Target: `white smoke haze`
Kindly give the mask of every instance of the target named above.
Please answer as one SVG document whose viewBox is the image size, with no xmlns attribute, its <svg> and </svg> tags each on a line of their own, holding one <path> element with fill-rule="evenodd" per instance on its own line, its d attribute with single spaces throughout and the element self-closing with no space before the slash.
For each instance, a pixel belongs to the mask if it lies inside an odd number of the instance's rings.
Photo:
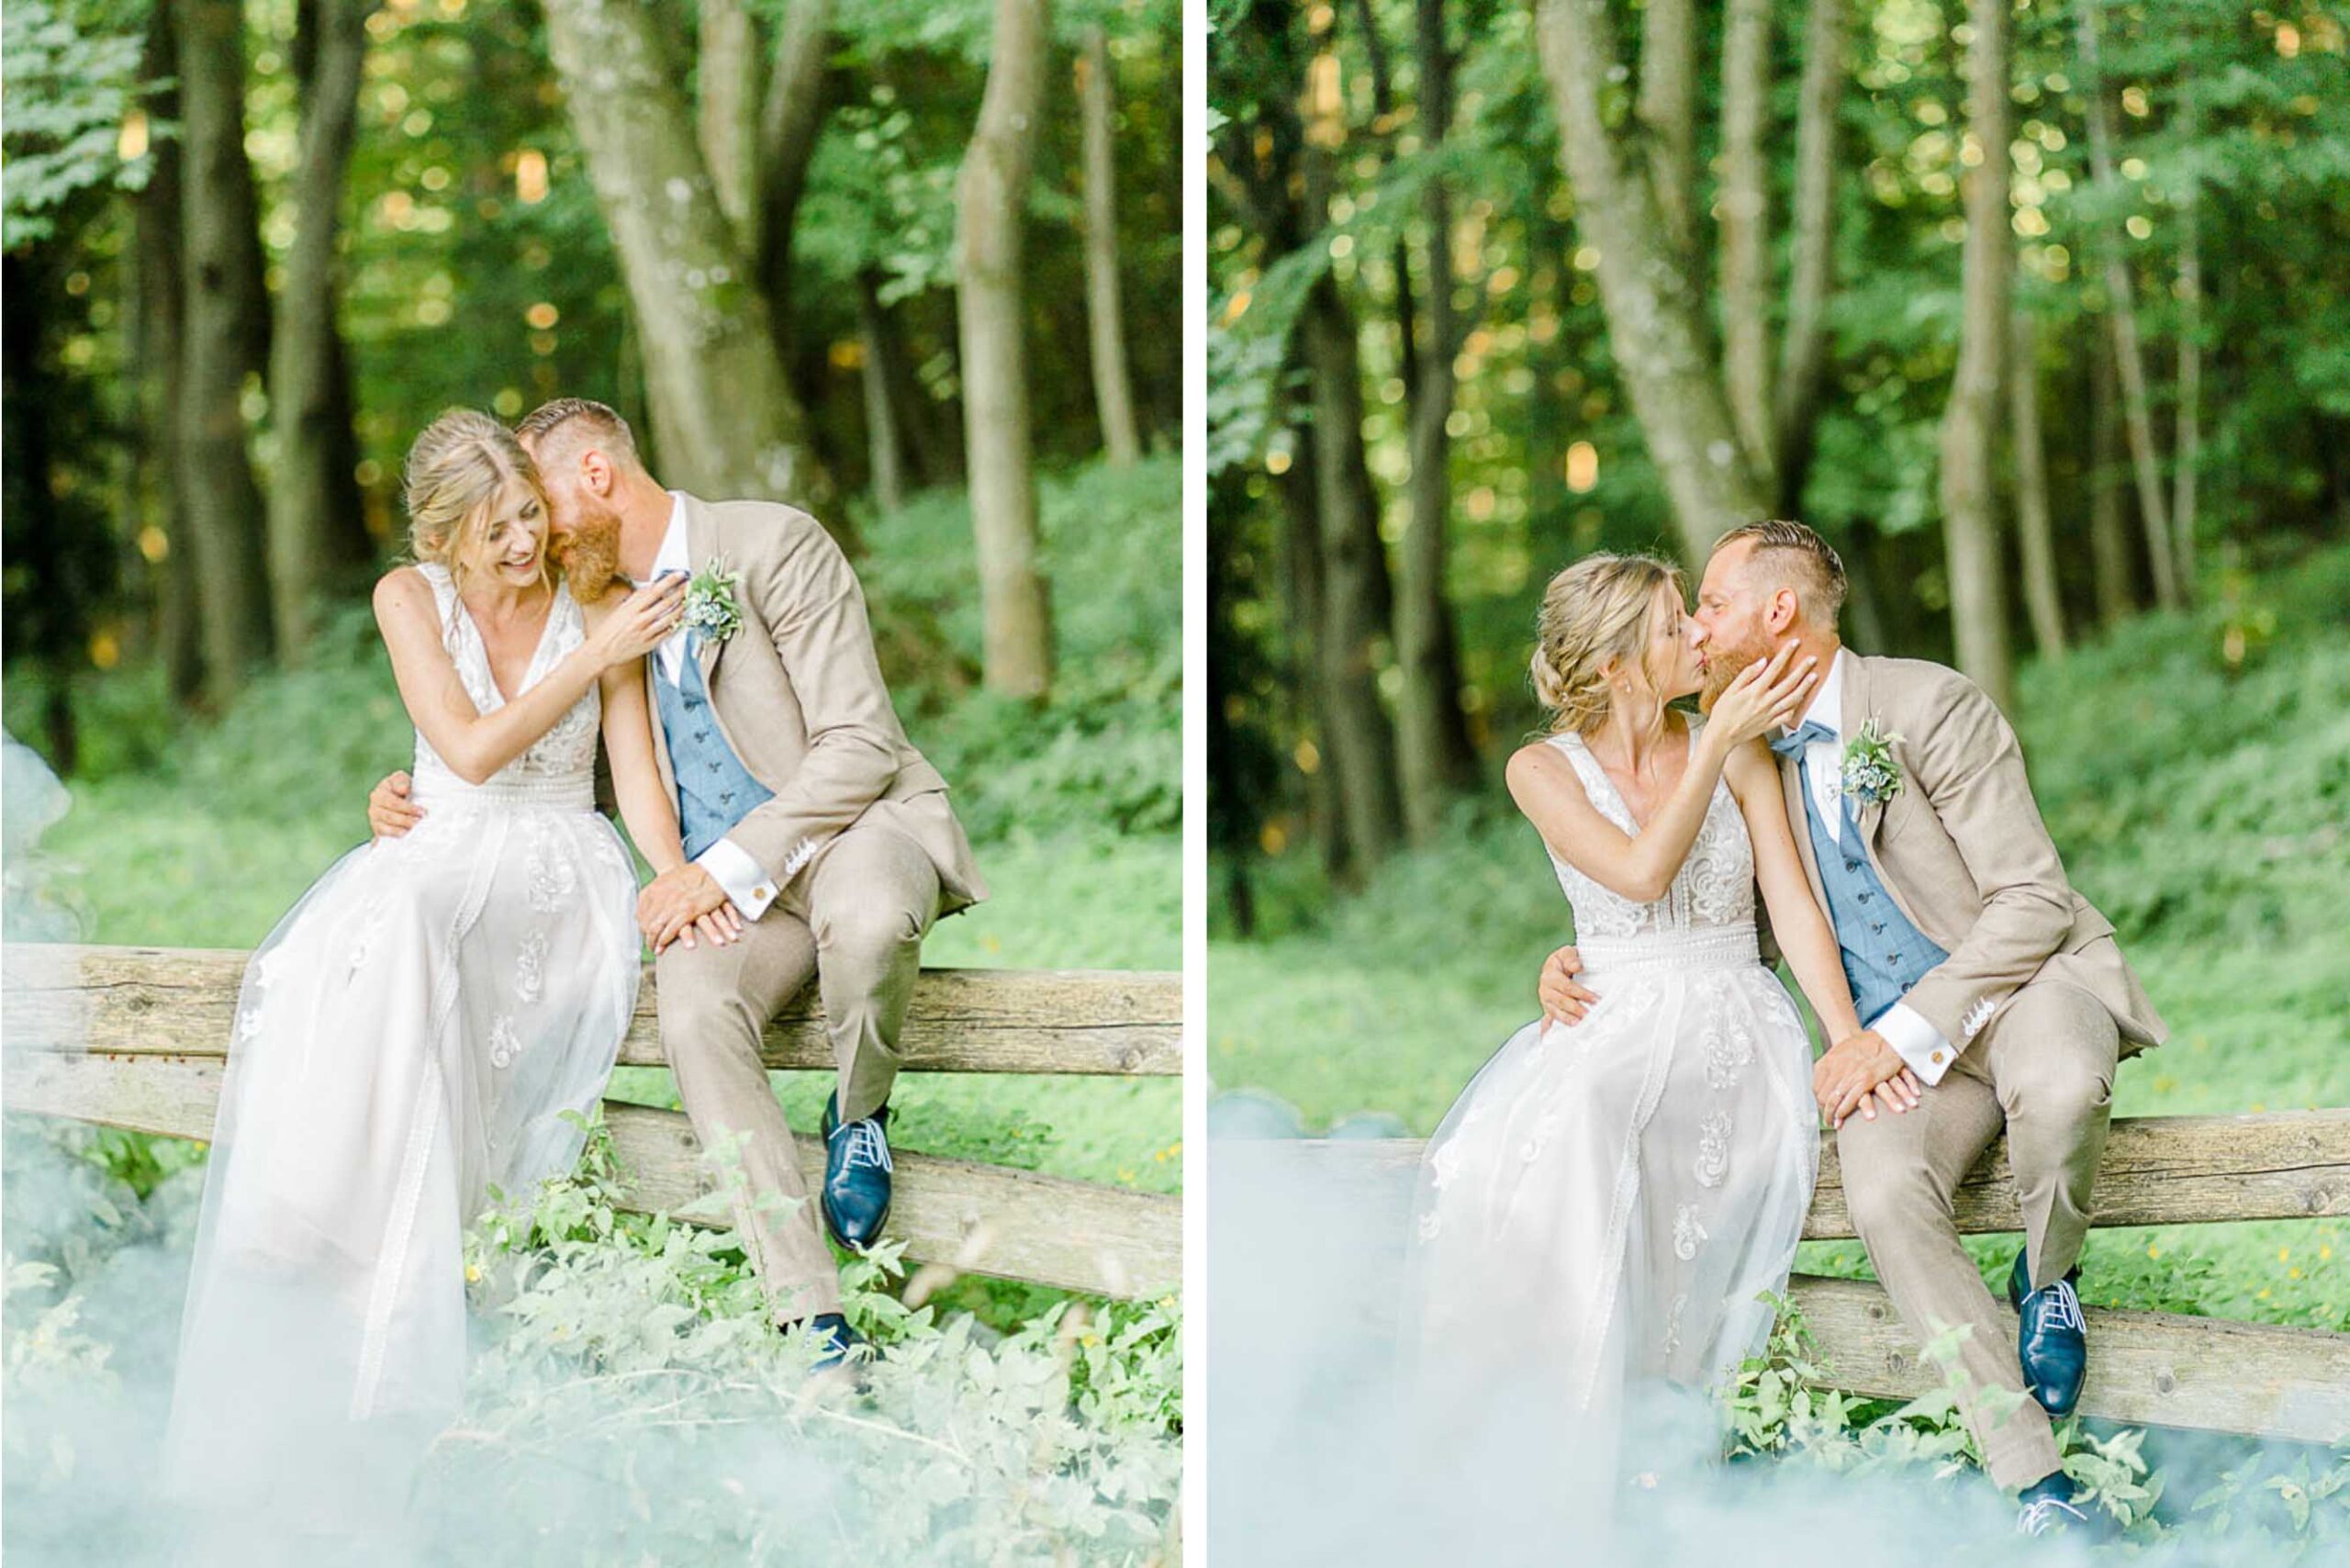
<svg viewBox="0 0 2350 1568">
<path fill-rule="evenodd" d="M 0 1138 L 0 1237 L 7 1270 L 0 1327 L 0 1552 L 14 1568 L 226 1564 L 659 1568 L 667 1564 L 1172 1563 L 1180 1474 L 1180 1307 L 1069 1302 L 1002 1333 L 969 1316 L 908 1305 L 894 1249 L 850 1263 L 844 1276 L 851 1318 L 889 1349 L 860 1388 L 810 1373 L 811 1345 L 773 1331 L 732 1232 L 618 1213 L 608 1143 L 595 1139 L 582 1169 L 475 1230 L 466 1247 L 476 1349 L 462 1416 L 437 1434 L 386 1434 L 386 1463 L 354 1465 L 347 1448 L 291 1454 L 268 1483 L 284 1507 L 208 1516 L 162 1502 L 155 1488 L 203 1171 L 194 1146 L 12 1114 Z M 81 934 L 38 841 L 71 803 L 36 756 L 6 744 L 6 934 L 10 941 L 73 941 Z M 389 1498 L 371 1498 L 369 1483 L 399 1472 L 408 1441 L 423 1452 L 411 1481 Z"/>
<path fill-rule="evenodd" d="M 1396 1349 L 1412 1172 L 1365 1180 L 1365 1165 L 1302 1133 L 1303 1118 L 1270 1094 L 1245 1090 L 1213 1101 L 1210 1111 L 1208 1534 L 1210 1568 L 1956 1568 L 1966 1564 L 2146 1562 L 2186 1568 L 2247 1568 L 2350 1563 L 2350 1443 L 2334 1449 L 2084 1422 L 2067 1450 L 2067 1471 L 2112 1493 L 2135 1521 L 2113 1545 L 2015 1535 L 2016 1506 L 1980 1474 L 1945 1393 L 1862 1426 L 1828 1395 L 1813 1394 L 1809 1420 L 1788 1411 L 1793 1380 L 1778 1370 L 1774 1401 L 1755 1367 L 1736 1404 L 1742 1428 L 1772 1450 L 1723 1462 L 1722 1415 L 1684 1391 L 1647 1390 L 1630 1410 L 1625 1477 L 1605 1481 L 1581 1463 L 1548 1388 L 1465 1391 L 1434 1409 L 1427 1394 L 1405 1394 Z"/>
</svg>

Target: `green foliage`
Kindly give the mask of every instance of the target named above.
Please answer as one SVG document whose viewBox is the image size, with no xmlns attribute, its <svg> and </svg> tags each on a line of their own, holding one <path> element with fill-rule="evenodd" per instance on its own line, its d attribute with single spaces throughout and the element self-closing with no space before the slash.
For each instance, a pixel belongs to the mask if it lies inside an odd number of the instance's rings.
<svg viewBox="0 0 2350 1568">
<path fill-rule="evenodd" d="M 2082 1506 L 2105 1514 L 2130 1542 L 2188 1547 L 2226 1539 L 2236 1554 L 2253 1547 L 2272 1554 L 2261 1560 L 2295 1564 L 2327 1562 L 2350 1537 L 2350 1446 L 2323 1457 L 2314 1450 L 2244 1451 L 2232 1464 L 2182 1466 L 2175 1488 L 2149 1461 L 2143 1429 L 2095 1427 L 2075 1417 L 2056 1424 L 2055 1434 L 2065 1473 L 2082 1489 Z M 1779 1314 L 1765 1351 L 1745 1361 L 1723 1400 L 1731 1459 L 1764 1457 L 1842 1476 L 1889 1473 L 1945 1480 L 1981 1458 L 1958 1412 L 1956 1356 L 1961 1330 L 1944 1335 L 1924 1350 L 1925 1361 L 1943 1370 L 1942 1383 L 1905 1404 L 1858 1399 L 1827 1385 L 1834 1377 L 1799 1309 L 1784 1297 L 1771 1297 Z M 2167 1490 L 2189 1500 L 2184 1507 L 2160 1508 Z"/>
<path fill-rule="evenodd" d="M 90 0 L 18 0 L 0 15 L 0 62 L 7 85 L 4 203 L 0 203 L 0 243 L 12 252 L 49 239 L 55 231 L 55 211 L 84 190 L 108 185 L 133 191 L 143 185 L 150 167 L 143 151 L 125 159 L 118 140 L 126 118 L 144 95 L 137 75 L 143 50 L 143 23 L 133 9 Z"/>
<path fill-rule="evenodd" d="M 957 811 L 974 835 L 989 838 L 1106 826 L 1120 834 L 1177 831 L 1181 821 L 1181 464 L 1158 456 L 1124 474 L 1100 465 L 1045 479 L 1039 496 L 1041 563 L 1055 588 L 1056 684 L 1042 707 L 977 692 L 954 696 L 953 720 L 943 725 L 926 714 L 916 727 L 926 751 L 956 784 Z M 936 491 L 866 523 L 872 549 L 862 568 L 876 598 L 921 620 L 934 656 L 965 671 L 978 666 L 981 633 L 972 528 L 962 492 Z"/>
</svg>

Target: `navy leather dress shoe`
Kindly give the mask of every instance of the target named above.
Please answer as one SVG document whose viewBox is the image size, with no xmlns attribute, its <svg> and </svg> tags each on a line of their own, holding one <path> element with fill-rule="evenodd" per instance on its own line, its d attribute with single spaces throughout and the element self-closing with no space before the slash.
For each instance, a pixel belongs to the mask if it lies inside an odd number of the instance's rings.
<svg viewBox="0 0 2350 1568">
<path fill-rule="evenodd" d="M 870 1355 L 869 1343 L 851 1327 L 841 1313 L 822 1313 L 790 1326 L 792 1329 L 805 1331 L 815 1337 L 821 1348 L 812 1370 L 827 1371 L 843 1366 L 853 1359 L 864 1360 Z"/>
<path fill-rule="evenodd" d="M 2033 1537 L 2082 1530 L 2093 1533 L 2091 1516 L 2077 1500 L 2078 1487 L 2060 1470 L 2021 1492 L 2017 1533 Z"/>
<path fill-rule="evenodd" d="M 822 1125 L 826 1147 L 826 1173 L 821 1194 L 821 1208 L 828 1231 L 841 1246 L 861 1251 L 878 1239 L 891 1204 L 892 1163 L 885 1129 L 890 1113 L 885 1105 L 870 1116 L 842 1124 L 837 1120 L 837 1094 L 827 1101 Z"/>
<path fill-rule="evenodd" d="M 2063 1279 L 2037 1290 L 2031 1290 L 2026 1251 L 2020 1251 L 2011 1271 L 2008 1294 L 2020 1317 L 2018 1348 L 2020 1365 L 2027 1389 L 2052 1417 L 2068 1416 L 2076 1406 L 2085 1380 L 2087 1358 L 2084 1316 L 2076 1292 L 2077 1267 Z"/>
</svg>

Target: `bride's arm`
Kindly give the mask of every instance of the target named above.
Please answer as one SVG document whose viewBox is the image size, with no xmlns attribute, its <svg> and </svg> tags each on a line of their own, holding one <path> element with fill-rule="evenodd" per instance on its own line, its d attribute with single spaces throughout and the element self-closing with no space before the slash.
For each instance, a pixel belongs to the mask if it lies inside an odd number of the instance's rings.
<svg viewBox="0 0 2350 1568">
<path fill-rule="evenodd" d="M 1695 842 L 1725 760 L 1724 748 L 1710 724 L 1692 736 L 1690 758 L 1675 789 L 1647 824 L 1629 835 L 1595 807 L 1572 765 L 1557 747 L 1539 742 L 1520 748 L 1510 759 L 1505 777 L 1514 801 L 1557 856 L 1620 896 L 1646 904 L 1663 897 Z"/>
<path fill-rule="evenodd" d="M 1572 764 L 1556 747 L 1541 742 L 1523 747 L 1511 757 L 1505 775 L 1513 798 L 1559 857 L 1619 895 L 1645 904 L 1664 897 L 1694 844 L 1726 763 L 1740 745 L 1793 714 L 1816 682 L 1811 657 L 1790 668 L 1795 646 L 1791 643 L 1766 660 L 1756 660 L 1740 672 L 1716 701 L 1712 718 L 1691 735 L 1689 758 L 1672 793 L 1646 825 L 1628 834 L 1594 806 Z"/>
<path fill-rule="evenodd" d="M 612 664 L 640 657 L 664 635 L 682 593 L 682 580 L 641 590 L 536 684 L 487 715 L 476 710 L 442 641 L 440 615 L 431 585 L 412 567 L 401 567 L 381 578 L 374 593 L 375 614 L 389 652 L 400 696 L 415 725 L 440 757 L 468 783 L 482 784 L 545 734 Z"/>
<path fill-rule="evenodd" d="M 1762 744 L 1755 740 L 1740 747 L 1727 767 L 1729 784 L 1740 807 L 1753 849 L 1757 877 L 1774 934 L 1830 1044 L 1858 1033 L 1861 1027 L 1834 932 L 1811 892 L 1786 814 L 1778 768 Z"/>
<path fill-rule="evenodd" d="M 605 669 L 599 680 L 602 707 L 602 734 L 611 769 L 616 799 L 631 839 L 657 875 L 676 868 L 686 862 L 677 811 L 658 776 L 641 659 Z"/>
<path fill-rule="evenodd" d="M 603 742 L 610 766 L 616 800 L 630 836 L 657 877 L 687 864 L 677 808 L 659 776 L 642 656 L 609 666 L 599 677 Z M 723 945 L 740 935 L 743 922 L 731 902 L 697 919 L 693 927 L 712 942 Z M 624 612 L 629 596 L 616 588 L 602 605 L 582 607 L 591 631 L 613 615 Z M 680 936 L 689 947 L 697 944 L 690 930 Z"/>
</svg>

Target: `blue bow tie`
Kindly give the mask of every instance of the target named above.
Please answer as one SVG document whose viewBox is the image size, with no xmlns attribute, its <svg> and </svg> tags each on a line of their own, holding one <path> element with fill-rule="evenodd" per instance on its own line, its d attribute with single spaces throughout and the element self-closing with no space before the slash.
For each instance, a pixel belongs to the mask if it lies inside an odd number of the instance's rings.
<svg viewBox="0 0 2350 1568">
<path fill-rule="evenodd" d="M 1806 721 L 1793 733 L 1769 737 L 1767 744 L 1773 752 L 1782 757 L 1800 757 L 1806 746 L 1818 742 L 1833 742 L 1838 733 L 1818 721 Z"/>
</svg>

